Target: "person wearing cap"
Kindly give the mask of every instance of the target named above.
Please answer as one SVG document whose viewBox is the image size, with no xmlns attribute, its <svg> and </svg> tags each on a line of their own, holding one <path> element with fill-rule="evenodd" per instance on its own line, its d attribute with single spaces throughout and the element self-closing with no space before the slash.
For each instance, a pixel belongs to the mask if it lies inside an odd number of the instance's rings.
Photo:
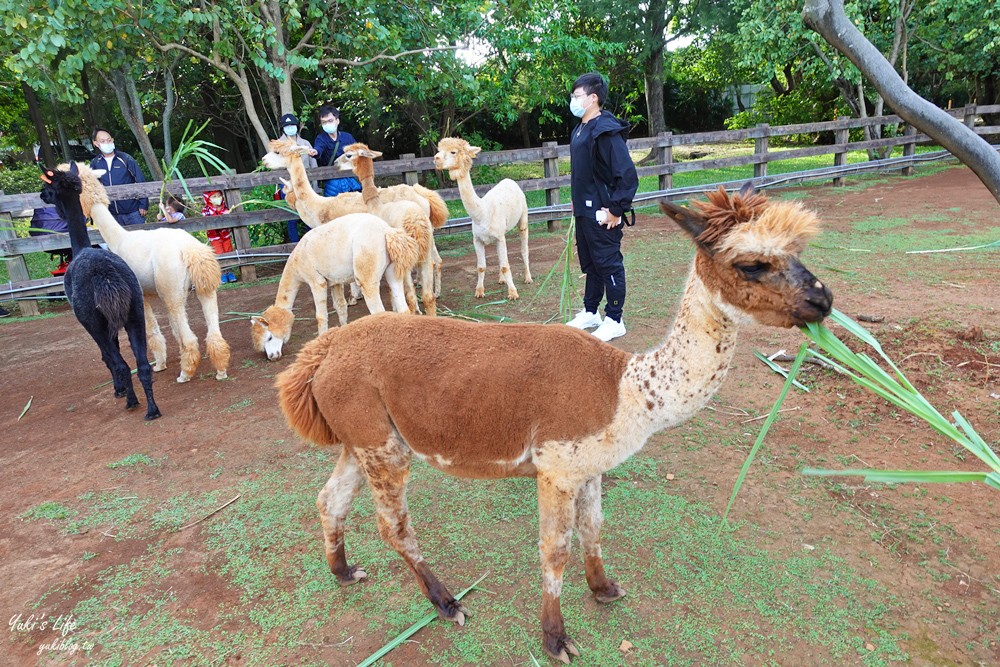
<svg viewBox="0 0 1000 667">
<path fill-rule="evenodd" d="M 324 167 L 333 165 L 335 160 L 342 155 L 346 146 L 356 143 L 356 139 L 349 133 L 339 129 L 340 121 L 340 110 L 331 105 L 324 105 L 319 110 L 319 115 L 322 131 L 315 139 L 315 146 L 318 153 L 317 160 L 319 166 Z M 343 192 L 361 192 L 361 184 L 353 177 L 329 179 L 324 186 L 324 196 L 335 196 Z"/>
<path fill-rule="evenodd" d="M 303 164 L 308 170 L 317 167 L 316 157 L 317 153 L 310 142 L 300 135 L 301 127 L 299 121 L 295 115 L 288 113 L 281 116 L 280 121 L 283 136 L 295 140 L 296 145 L 306 147 L 309 151 L 302 158 Z M 290 242 L 297 242 L 300 238 L 298 225 L 300 220 L 289 220 L 287 228 Z M 284 199 L 280 184 L 275 191 L 275 199 Z M 312 186 L 316 189 L 315 181 Z"/>
</svg>

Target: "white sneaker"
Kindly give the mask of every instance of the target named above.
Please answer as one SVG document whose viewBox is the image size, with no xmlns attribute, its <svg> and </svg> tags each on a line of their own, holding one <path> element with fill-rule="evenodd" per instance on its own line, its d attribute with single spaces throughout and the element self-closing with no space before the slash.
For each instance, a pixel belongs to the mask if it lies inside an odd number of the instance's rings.
<svg viewBox="0 0 1000 667">
<path fill-rule="evenodd" d="M 592 334 L 599 339 L 606 342 L 626 334 L 626 329 L 623 322 L 616 321 L 607 316 L 600 325 Z"/>
<path fill-rule="evenodd" d="M 578 312 L 575 317 L 566 323 L 567 326 L 579 329 L 586 329 L 598 327 L 602 324 L 602 319 L 598 313 L 591 313 L 584 309 Z"/>
</svg>

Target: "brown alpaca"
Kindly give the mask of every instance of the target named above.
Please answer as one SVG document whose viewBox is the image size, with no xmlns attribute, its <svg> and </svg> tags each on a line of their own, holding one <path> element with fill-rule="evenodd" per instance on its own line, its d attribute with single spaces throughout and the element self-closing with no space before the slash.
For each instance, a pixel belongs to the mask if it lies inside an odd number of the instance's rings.
<svg viewBox="0 0 1000 667">
<path fill-rule="evenodd" d="M 512 179 L 503 179 L 481 198 L 476 194 L 470 175 L 473 160 L 481 149 L 459 138 L 445 138 L 440 141 L 434 159 L 435 167 L 440 170 L 448 170 L 450 177 L 458 183 L 461 199 L 472 221 L 473 242 L 477 257 L 477 285 L 475 289 L 475 298 L 485 297 L 484 281 L 486 268 L 486 245 L 496 244 L 500 271 L 498 283 L 508 285 L 508 299 L 515 300 L 519 295 L 512 279 L 508 258 L 505 233 L 517 226 L 521 237 L 521 254 L 524 265 L 524 281 L 529 284 L 533 282 L 529 267 L 528 226 L 528 212 L 525 194 Z"/>
<path fill-rule="evenodd" d="M 423 212 L 417 204 L 403 200 L 384 203 L 381 197 L 381 190 L 375 185 L 373 159 L 381 157 L 382 153 L 371 149 L 363 143 L 355 143 L 344 148 L 344 152 L 335 162 L 342 170 L 353 171 L 362 185 L 362 195 L 370 213 L 377 215 L 394 228 L 403 230 L 417 242 L 419 247 L 418 263 L 421 268 L 422 300 L 425 313 L 431 316 L 436 315 L 436 297 L 440 290 L 442 261 L 434 242 L 433 229 L 428 215 Z M 412 276 L 407 276 L 406 283 L 408 304 L 415 299 Z"/>
<path fill-rule="evenodd" d="M 559 602 L 573 528 L 579 533 L 588 585 L 599 602 L 617 600 L 625 591 L 606 575 L 601 554 L 601 475 L 636 453 L 654 432 L 677 425 L 696 413 L 720 387 L 734 353 L 738 324 L 752 322 L 787 328 L 821 320 L 831 311 L 832 295 L 799 261 L 798 256 L 818 227 L 815 215 L 796 203 L 771 202 L 748 187 L 732 198 L 721 190 L 691 210 L 664 203 L 661 208 L 695 239 L 697 251 L 674 326 L 661 345 L 648 353 L 630 355 L 575 329 L 559 325 L 491 324 L 379 314 L 327 333 L 306 345 L 294 363 L 277 377 L 279 403 L 290 425 L 304 438 L 322 445 L 343 443 L 338 465 L 317 499 L 330 569 L 344 586 L 368 576 L 346 560 L 343 527 L 355 493 L 366 478 L 374 498 L 380 535 L 408 562 L 422 590 L 444 618 L 464 625 L 466 611 L 429 569 L 418 548 L 404 499 L 412 455 L 446 472 L 475 479 L 533 475 L 537 481 L 543 585 L 541 619 L 544 647 L 548 655 L 568 663 L 578 652 L 565 630 Z M 437 389 L 433 403 L 423 400 L 430 383 Z"/>
<path fill-rule="evenodd" d="M 269 142 L 271 151 L 262 158 L 263 164 L 271 170 L 288 169 L 290 177 L 289 187 L 295 196 L 295 205 L 290 203 L 308 226 L 314 228 L 337 217 L 352 213 L 368 213 L 368 208 L 364 201 L 361 193 L 343 193 L 334 197 L 324 197 L 313 190 L 301 157 L 305 147 L 299 146 L 291 139 L 279 139 Z M 381 189 L 380 194 L 383 202 L 406 200 L 418 203 L 428 215 L 434 228 L 440 228 L 448 219 L 448 208 L 442 198 L 434 191 L 420 186 L 397 185 Z"/>
</svg>

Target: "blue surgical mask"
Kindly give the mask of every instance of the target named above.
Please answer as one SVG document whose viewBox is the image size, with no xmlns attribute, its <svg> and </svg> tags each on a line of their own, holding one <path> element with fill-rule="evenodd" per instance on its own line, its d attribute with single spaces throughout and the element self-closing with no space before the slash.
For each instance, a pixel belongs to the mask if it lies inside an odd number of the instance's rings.
<svg viewBox="0 0 1000 667">
<path fill-rule="evenodd" d="M 288 125 L 283 128 L 284 134 L 290 137 L 293 137 L 297 135 L 297 126 L 293 125 Z"/>
<path fill-rule="evenodd" d="M 108 143 L 102 143 L 98 144 L 98 148 L 100 149 L 102 153 L 106 155 L 112 155 L 115 151 L 115 142 L 110 142 Z"/>
<path fill-rule="evenodd" d="M 324 123 L 322 126 L 323 131 L 329 134 L 332 134 L 337 132 L 339 125 L 337 121 L 330 123 Z"/>
</svg>

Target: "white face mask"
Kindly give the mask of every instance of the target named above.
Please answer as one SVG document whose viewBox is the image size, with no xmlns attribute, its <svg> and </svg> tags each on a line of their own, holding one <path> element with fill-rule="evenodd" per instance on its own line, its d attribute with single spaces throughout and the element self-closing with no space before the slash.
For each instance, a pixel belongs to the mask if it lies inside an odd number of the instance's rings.
<svg viewBox="0 0 1000 667">
<path fill-rule="evenodd" d="M 98 148 L 100 149 L 102 153 L 106 155 L 112 155 L 115 151 L 115 142 L 109 142 L 107 143 L 102 143 L 98 144 Z"/>
<path fill-rule="evenodd" d="M 293 125 L 288 125 L 283 128 L 284 134 L 290 137 L 296 136 L 297 132 L 297 126 Z"/>
<path fill-rule="evenodd" d="M 329 134 L 332 134 L 337 132 L 339 125 L 339 121 L 334 121 L 329 123 L 323 123 L 322 126 L 323 131 Z"/>
<path fill-rule="evenodd" d="M 211 198 L 210 196 L 210 201 L 213 205 L 217 206 L 221 205 L 223 200 L 222 197 L 218 196 L 212 196 Z"/>
</svg>

